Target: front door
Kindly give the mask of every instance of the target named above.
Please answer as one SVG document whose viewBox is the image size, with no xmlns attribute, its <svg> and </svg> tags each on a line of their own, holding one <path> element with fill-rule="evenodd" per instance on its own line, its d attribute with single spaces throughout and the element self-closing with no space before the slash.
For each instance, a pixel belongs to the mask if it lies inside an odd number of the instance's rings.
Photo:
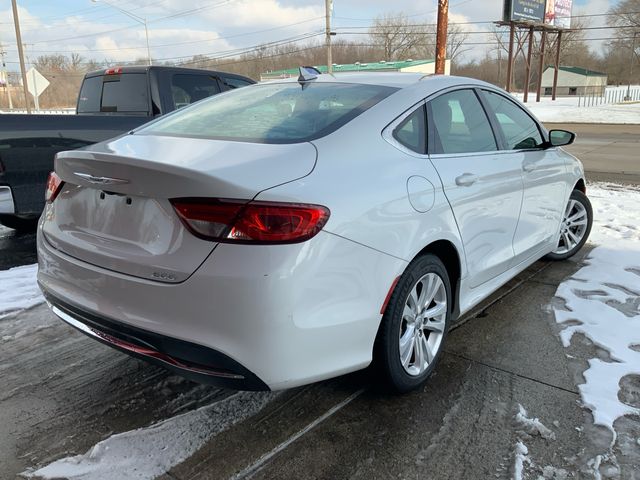
<svg viewBox="0 0 640 480">
<path fill-rule="evenodd" d="M 446 196 L 453 210 L 464 247 L 468 270 L 470 287 L 474 288 L 506 271 L 512 264 L 514 255 L 513 242 L 521 206 L 523 193 L 521 162 L 507 152 L 500 152 L 494 132 L 479 98 L 473 89 L 462 89 L 445 93 L 428 102 L 429 141 L 430 159 L 440 176 Z"/>
<path fill-rule="evenodd" d="M 502 136 L 503 150 L 511 152 L 515 163 L 519 164 L 522 172 L 524 188 L 524 192 L 521 212 L 513 243 L 517 263 L 535 255 L 546 248 L 550 242 L 556 241 L 565 203 L 566 181 L 566 167 L 563 159 L 557 153 L 555 148 L 545 149 L 542 133 L 536 121 L 523 109 L 509 98 L 495 91 L 483 90 L 480 92 L 486 100 L 490 115 L 494 115 L 495 120 Z"/>
</svg>

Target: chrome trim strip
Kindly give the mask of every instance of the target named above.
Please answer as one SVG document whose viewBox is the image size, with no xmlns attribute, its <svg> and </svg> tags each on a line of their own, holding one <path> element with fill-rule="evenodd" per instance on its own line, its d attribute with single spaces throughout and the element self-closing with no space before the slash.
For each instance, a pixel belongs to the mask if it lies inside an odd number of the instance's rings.
<svg viewBox="0 0 640 480">
<path fill-rule="evenodd" d="M 11 188 L 7 186 L 0 186 L 0 214 L 15 214 L 15 208 Z"/>
<path fill-rule="evenodd" d="M 158 360 L 168 365 L 184 370 L 196 373 L 217 377 L 235 379 L 241 380 L 245 378 L 243 375 L 217 371 L 204 368 L 191 367 L 168 355 L 150 348 L 138 346 L 114 337 L 91 327 L 69 315 L 56 306 L 48 302 L 51 309 L 60 319 L 94 339 L 102 341 L 120 348 L 126 351 Z"/>
</svg>

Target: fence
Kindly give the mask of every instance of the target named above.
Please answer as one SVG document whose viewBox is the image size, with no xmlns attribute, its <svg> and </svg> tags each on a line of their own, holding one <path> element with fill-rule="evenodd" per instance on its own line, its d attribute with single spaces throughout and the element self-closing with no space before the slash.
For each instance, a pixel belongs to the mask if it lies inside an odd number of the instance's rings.
<svg viewBox="0 0 640 480">
<path fill-rule="evenodd" d="M 602 96 L 595 93 L 578 96 L 578 106 L 583 106 L 583 107 L 607 104 L 616 104 L 631 101 L 640 101 L 640 87 L 636 86 L 630 87 L 611 87 L 606 90 Z"/>
</svg>

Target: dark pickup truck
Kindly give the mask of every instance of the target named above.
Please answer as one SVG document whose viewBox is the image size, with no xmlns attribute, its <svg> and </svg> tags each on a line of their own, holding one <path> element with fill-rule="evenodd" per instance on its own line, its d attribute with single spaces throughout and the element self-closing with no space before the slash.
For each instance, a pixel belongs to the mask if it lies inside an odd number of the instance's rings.
<svg viewBox="0 0 640 480">
<path fill-rule="evenodd" d="M 54 156 L 59 151 L 76 149 L 114 137 L 129 131 L 159 116 L 194 102 L 227 90 L 249 85 L 256 82 L 248 78 L 234 74 L 215 71 L 157 66 L 112 68 L 89 73 L 85 76 L 80 90 L 76 115 L 24 115 L 10 114 L 0 115 L 0 224 L 17 229 L 32 229 L 43 209 L 45 187 L 48 175 L 52 169 Z"/>
</svg>

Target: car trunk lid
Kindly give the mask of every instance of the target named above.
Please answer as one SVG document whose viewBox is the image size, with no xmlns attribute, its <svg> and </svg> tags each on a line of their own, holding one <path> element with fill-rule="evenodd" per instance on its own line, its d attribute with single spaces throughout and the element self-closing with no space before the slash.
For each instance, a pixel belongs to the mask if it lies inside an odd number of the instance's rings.
<svg viewBox="0 0 640 480">
<path fill-rule="evenodd" d="M 186 229 L 169 200 L 194 197 L 251 200 L 262 190 L 305 176 L 313 170 L 316 158 L 315 148 L 309 143 L 274 145 L 143 135 L 128 135 L 113 141 L 95 145 L 86 150 L 63 152 L 56 157 L 55 169 L 64 184 L 55 201 L 46 207 L 43 228 L 44 236 L 51 246 L 72 257 L 109 270 L 152 280 L 172 283 L 184 281 L 198 268 L 216 246 L 214 242 L 198 238 Z"/>
</svg>

